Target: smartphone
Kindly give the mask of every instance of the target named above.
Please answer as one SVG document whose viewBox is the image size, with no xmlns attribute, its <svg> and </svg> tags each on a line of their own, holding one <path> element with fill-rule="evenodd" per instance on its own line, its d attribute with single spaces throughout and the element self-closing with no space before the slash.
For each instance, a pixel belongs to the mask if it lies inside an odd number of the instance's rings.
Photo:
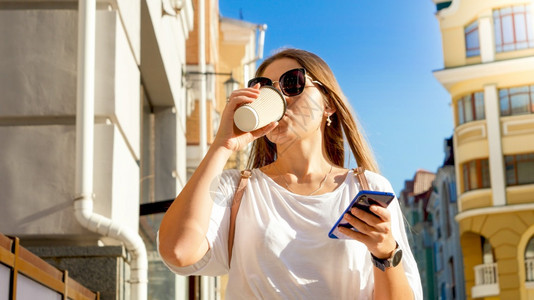
<svg viewBox="0 0 534 300">
<path fill-rule="evenodd" d="M 395 197 L 394 193 L 373 191 L 361 190 L 351 202 L 350 204 L 341 215 L 328 234 L 330 238 L 337 239 L 349 239 L 349 237 L 339 232 L 338 227 L 342 226 L 353 230 L 357 231 L 354 227 L 347 222 L 343 217 L 346 213 L 350 213 L 351 208 L 355 207 L 363 210 L 373 214 L 370 210 L 370 206 L 374 204 L 379 205 L 386 208 Z"/>
</svg>

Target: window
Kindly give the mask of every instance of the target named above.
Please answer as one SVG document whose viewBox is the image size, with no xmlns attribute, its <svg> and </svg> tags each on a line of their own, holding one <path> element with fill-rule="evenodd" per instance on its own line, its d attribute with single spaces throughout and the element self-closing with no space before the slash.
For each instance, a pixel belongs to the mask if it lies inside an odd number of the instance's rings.
<svg viewBox="0 0 534 300">
<path fill-rule="evenodd" d="M 449 186 L 449 190 L 450 202 L 452 203 L 456 203 L 457 201 L 457 194 L 456 182 L 454 181 L 452 182 L 451 182 Z"/>
<path fill-rule="evenodd" d="M 450 192 L 448 187 L 450 186 L 447 182 L 443 182 L 442 185 L 442 192 L 443 198 L 442 205 L 442 209 L 444 213 L 444 219 L 446 227 L 446 232 L 445 234 L 448 239 L 451 235 L 451 222 L 449 208 L 451 202 L 450 199 Z"/>
<path fill-rule="evenodd" d="M 529 241 L 525 250 L 525 258 L 528 259 L 534 259 L 534 237 L 532 237 Z"/>
<path fill-rule="evenodd" d="M 529 12 L 529 5 L 517 5 L 519 6 L 506 7 L 499 9 L 493 11 L 493 15 L 495 36 L 495 49 L 497 53 L 502 52 L 518 50 L 528 48 L 534 48 L 534 28 L 531 15 Z"/>
<path fill-rule="evenodd" d="M 525 260 L 526 280 L 528 282 L 534 282 L 534 238 L 531 238 L 529 241 L 525 250 L 525 257 L 524 255 Z"/>
<path fill-rule="evenodd" d="M 494 255 L 492 246 L 488 240 L 482 236 L 481 237 L 481 244 L 483 255 L 483 263 L 486 264 L 491 264 L 495 262 L 494 257 Z"/>
<path fill-rule="evenodd" d="M 454 258 L 452 257 L 450 257 L 449 262 L 450 277 L 449 279 L 451 290 L 452 295 L 452 299 L 456 299 L 456 286 L 455 288 L 456 281 L 454 263 Z"/>
<path fill-rule="evenodd" d="M 534 84 L 529 86 L 524 86 L 511 88 L 507 88 L 499 89 L 499 93 L 501 116 L 505 116 L 525 114 L 534 113 Z"/>
<path fill-rule="evenodd" d="M 439 242 L 435 242 L 434 244 L 435 262 L 435 267 L 436 271 L 441 271 L 443 268 L 443 247 Z"/>
<path fill-rule="evenodd" d="M 472 121 L 477 120 L 481 120 L 485 119 L 484 96 L 483 92 L 477 92 L 472 94 L 464 96 L 458 100 L 457 104 L 458 116 L 458 121 L 459 125 Z"/>
<path fill-rule="evenodd" d="M 446 283 L 444 282 L 443 281 L 440 285 L 440 298 L 438 299 L 447 299 L 446 287 Z"/>
<path fill-rule="evenodd" d="M 434 219 L 436 220 L 435 225 L 436 223 L 436 233 L 438 241 L 440 238 L 441 240 L 442 234 L 441 226 L 440 213 L 438 209 L 435 213 L 436 217 Z"/>
<path fill-rule="evenodd" d="M 11 291 L 11 268 L 10 268 L 5 265 L 1 263 L 0 264 L 0 300 L 6 300 L 11 299 L 10 293 Z"/>
<path fill-rule="evenodd" d="M 529 154 L 524 154 L 505 156 L 505 164 L 507 185 L 510 186 L 517 185 L 534 183 L 534 153 L 527 153 Z"/>
<path fill-rule="evenodd" d="M 479 159 L 464 163 L 462 167 L 463 168 L 463 172 L 464 192 L 477 189 L 488 188 L 490 187 L 490 182 L 489 163 L 488 159 Z"/>
<path fill-rule="evenodd" d="M 479 36 L 478 29 L 478 21 L 475 21 L 465 27 L 464 32 L 465 36 L 466 52 L 466 57 L 479 56 L 480 54 Z"/>
</svg>

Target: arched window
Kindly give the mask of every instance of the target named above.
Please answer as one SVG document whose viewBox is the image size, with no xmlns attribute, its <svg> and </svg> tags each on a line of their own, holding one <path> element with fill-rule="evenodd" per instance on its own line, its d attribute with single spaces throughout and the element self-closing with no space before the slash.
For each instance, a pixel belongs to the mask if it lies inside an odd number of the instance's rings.
<svg viewBox="0 0 534 300">
<path fill-rule="evenodd" d="M 534 282 L 534 237 L 532 237 L 529 241 L 525 250 L 525 260 L 526 280 L 528 282 Z"/>
<path fill-rule="evenodd" d="M 491 264 L 495 262 L 494 259 L 493 249 L 489 241 L 483 237 L 481 237 L 482 248 L 483 252 L 483 263 L 486 264 Z"/>
</svg>

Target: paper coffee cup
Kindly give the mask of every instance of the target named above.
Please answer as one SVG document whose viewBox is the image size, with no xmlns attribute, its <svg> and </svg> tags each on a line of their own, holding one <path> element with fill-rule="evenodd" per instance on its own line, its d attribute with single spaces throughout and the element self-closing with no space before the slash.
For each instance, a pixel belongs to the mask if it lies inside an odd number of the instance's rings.
<svg viewBox="0 0 534 300">
<path fill-rule="evenodd" d="M 271 86 L 264 86 L 260 88 L 260 94 L 254 102 L 239 107 L 234 113 L 234 123 L 241 131 L 248 132 L 261 128 L 274 121 L 279 121 L 284 116 L 286 109 L 286 103 L 285 99 L 279 90 Z"/>
</svg>

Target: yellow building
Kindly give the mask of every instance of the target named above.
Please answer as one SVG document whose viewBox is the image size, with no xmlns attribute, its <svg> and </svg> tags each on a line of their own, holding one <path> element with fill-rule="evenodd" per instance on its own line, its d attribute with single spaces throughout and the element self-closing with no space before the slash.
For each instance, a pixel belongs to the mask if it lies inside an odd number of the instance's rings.
<svg viewBox="0 0 534 300">
<path fill-rule="evenodd" d="M 494 299 L 534 299 L 534 0 L 457 0 L 449 1 L 435 0 L 443 45 L 444 68 L 433 73 L 450 94 L 453 105 L 455 164 L 458 187 L 458 214 L 456 218 L 459 224 L 461 244 L 464 258 L 464 270 L 467 299 L 479 298 Z"/>
<path fill-rule="evenodd" d="M 202 159 L 208 147 L 212 143 L 218 128 L 220 117 L 226 105 L 227 94 L 234 89 L 243 88 L 249 79 L 253 77 L 256 67 L 256 63 L 262 58 L 264 37 L 267 26 L 263 24 L 256 24 L 245 21 L 220 16 L 218 1 L 205 1 L 204 36 L 198 33 L 201 31 L 199 24 L 200 20 L 198 8 L 196 14 L 193 31 L 186 42 L 186 56 L 187 62 L 185 76 L 188 102 L 187 107 L 187 131 L 186 135 L 187 143 L 187 177 L 190 177 Z M 226 167 L 244 169 L 247 157 L 245 151 L 233 154 Z M 193 0 L 194 7 L 198 7 L 199 0 Z M 204 58 L 200 54 L 200 47 L 204 49 Z M 203 79 L 204 87 L 200 84 Z"/>
</svg>

